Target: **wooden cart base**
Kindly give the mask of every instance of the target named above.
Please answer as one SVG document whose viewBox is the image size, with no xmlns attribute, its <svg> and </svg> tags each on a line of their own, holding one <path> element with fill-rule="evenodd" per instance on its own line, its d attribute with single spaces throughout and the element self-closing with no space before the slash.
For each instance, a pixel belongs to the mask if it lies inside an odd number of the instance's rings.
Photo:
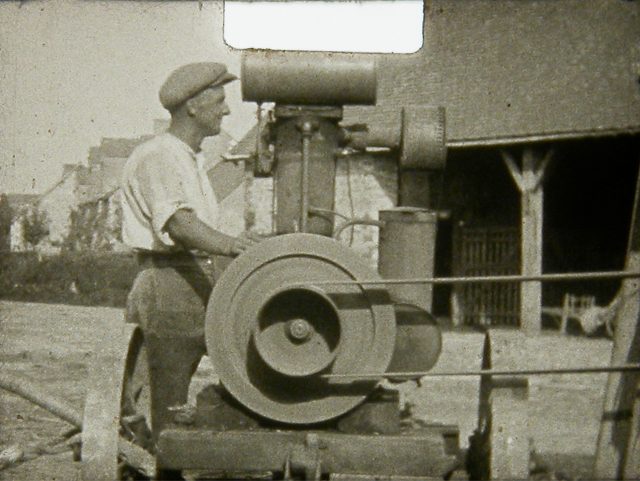
<svg viewBox="0 0 640 481">
<path fill-rule="evenodd" d="M 282 478 L 294 477 L 298 479 L 324 479 L 331 475 L 368 475 L 372 477 L 393 479 L 397 477 L 440 478 L 453 471 L 459 464 L 458 458 L 449 451 L 442 429 L 430 429 L 405 435 L 361 435 L 322 431 L 282 431 L 270 430 L 248 431 L 219 431 L 183 428 L 164 430 L 160 436 L 157 455 L 158 467 L 163 470 L 207 472 L 210 477 L 227 479 L 240 473 L 272 475 Z"/>
</svg>

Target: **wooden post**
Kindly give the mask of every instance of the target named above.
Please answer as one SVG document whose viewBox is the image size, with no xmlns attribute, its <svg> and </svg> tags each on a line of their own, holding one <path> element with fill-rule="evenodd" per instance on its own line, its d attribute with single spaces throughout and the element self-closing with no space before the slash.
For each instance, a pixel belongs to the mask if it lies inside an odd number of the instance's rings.
<svg viewBox="0 0 640 481">
<path fill-rule="evenodd" d="M 452 324 L 455 328 L 463 325 L 462 320 L 463 312 L 460 299 L 461 298 L 460 289 L 455 286 L 452 289 L 450 300 L 451 314 Z"/>
<path fill-rule="evenodd" d="M 521 275 L 538 275 L 542 274 L 543 220 L 543 183 L 545 171 L 552 154 L 550 149 L 541 160 L 536 151 L 530 148 L 526 148 L 523 153 L 521 170 L 507 151 L 502 151 L 502 155 L 506 165 L 513 179 L 521 194 Z M 538 333 L 541 328 L 541 304 L 542 290 L 540 281 L 529 281 L 521 284 L 520 297 L 521 327 L 525 333 L 532 334 Z"/>
<path fill-rule="evenodd" d="M 595 459 L 593 477 L 600 479 L 637 479 L 640 475 L 637 468 L 640 464 L 637 458 L 640 454 L 636 446 L 637 425 L 640 421 L 633 411 L 637 388 L 638 375 L 634 373 L 610 373 L 608 378 Z M 640 305 L 640 279 L 628 279 L 623 281 L 620 294 L 623 303 L 616 314 L 614 340 L 611 361 L 611 365 L 640 362 L 640 327 L 639 323 Z M 640 173 L 637 180 L 625 269 L 631 271 L 640 271 Z"/>
<path fill-rule="evenodd" d="M 530 458 L 528 405 L 529 399 L 529 386 L 528 379 L 523 376 L 510 376 L 508 377 L 496 377 L 491 380 L 490 408 L 491 424 L 490 447 L 490 479 L 525 479 L 529 478 Z"/>
<path fill-rule="evenodd" d="M 636 385 L 634 402 L 631 420 L 630 432 L 628 438 L 623 475 L 623 479 L 637 479 L 640 475 L 640 383 Z"/>
</svg>

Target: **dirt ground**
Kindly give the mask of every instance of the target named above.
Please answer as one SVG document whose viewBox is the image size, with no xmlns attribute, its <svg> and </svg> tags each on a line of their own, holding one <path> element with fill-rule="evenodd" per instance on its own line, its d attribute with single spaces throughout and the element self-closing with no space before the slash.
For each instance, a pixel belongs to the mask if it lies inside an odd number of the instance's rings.
<svg viewBox="0 0 640 481">
<path fill-rule="evenodd" d="M 3 372 L 24 378 L 63 400 L 81 412 L 87 387 L 87 368 L 96 342 L 106 342 L 117 324 L 122 322 L 122 310 L 118 309 L 7 302 L 0 302 L 0 361 Z M 587 477 L 595 445 L 606 375 L 550 376 L 531 380 L 529 417 L 532 437 L 536 452 L 555 468 L 573 477 Z M 415 415 L 426 420 L 457 424 L 461 431 L 461 442 L 464 446 L 476 423 L 478 380 L 459 379 L 428 379 L 420 388 L 408 382 L 400 387 L 405 400 L 415 406 Z M 29 402 L 0 390 L 0 450 L 12 445 L 24 447 L 51 439 L 68 428 L 68 424 Z M 609 341 L 568 338 L 556 335 L 542 336 L 540 343 L 546 347 L 536 354 L 540 358 L 532 361 L 551 366 L 603 365 L 608 363 L 611 346 Z M 79 480 L 79 463 L 74 463 L 70 451 L 57 455 L 48 455 L 0 472 L 0 479 L 17 481 L 38 480 Z M 444 369 L 479 369 L 483 337 L 478 334 L 450 334 L 445 334 L 443 352 L 438 367 Z M 192 387 L 192 395 L 212 377 L 214 371 L 207 360 L 203 360 Z"/>
</svg>

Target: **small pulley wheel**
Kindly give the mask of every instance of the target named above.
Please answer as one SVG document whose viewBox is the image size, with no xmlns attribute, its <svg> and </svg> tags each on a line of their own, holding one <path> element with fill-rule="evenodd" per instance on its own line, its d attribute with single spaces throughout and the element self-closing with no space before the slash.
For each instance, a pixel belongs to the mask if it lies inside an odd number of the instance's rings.
<svg viewBox="0 0 640 481">
<path fill-rule="evenodd" d="M 276 290 L 264 304 L 258 315 L 258 320 L 253 331 L 253 342 L 263 362 L 276 372 L 286 376 L 297 377 L 314 375 L 327 368 L 335 359 L 338 351 L 340 338 L 339 311 L 329 296 L 320 289 L 309 287 L 308 288 L 282 289 Z"/>
</svg>

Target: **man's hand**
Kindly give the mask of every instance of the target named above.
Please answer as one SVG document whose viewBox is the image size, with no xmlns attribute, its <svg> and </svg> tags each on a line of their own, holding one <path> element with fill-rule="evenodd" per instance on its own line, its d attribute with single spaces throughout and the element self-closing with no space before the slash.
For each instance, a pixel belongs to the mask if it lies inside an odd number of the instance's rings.
<svg viewBox="0 0 640 481">
<path fill-rule="evenodd" d="M 240 236 L 236 237 L 231 250 L 231 255 L 238 255 L 242 253 L 254 245 L 272 236 L 269 236 L 253 232 L 243 232 Z"/>
<path fill-rule="evenodd" d="M 255 241 L 243 235 L 235 238 L 233 241 L 230 251 L 230 255 L 236 256 L 241 254 L 252 246 L 257 243 Z"/>
</svg>

